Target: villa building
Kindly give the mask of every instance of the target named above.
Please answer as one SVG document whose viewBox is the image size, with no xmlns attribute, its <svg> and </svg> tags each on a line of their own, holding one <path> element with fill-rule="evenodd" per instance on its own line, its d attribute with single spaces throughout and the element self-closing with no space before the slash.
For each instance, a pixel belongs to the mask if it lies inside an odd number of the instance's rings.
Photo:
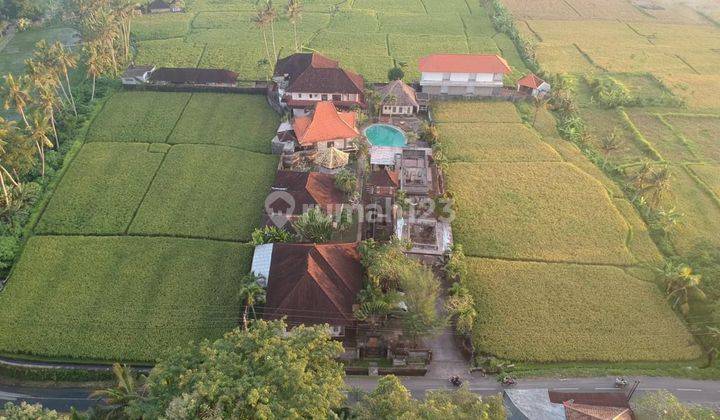
<svg viewBox="0 0 720 420">
<path fill-rule="evenodd" d="M 431 95 L 464 96 L 477 97 L 498 96 L 503 86 L 504 75 L 510 73 L 511 69 L 506 61 L 498 55 L 457 54 L 436 54 L 424 57 L 419 60 L 419 68 L 421 72 L 420 84 L 423 92 Z"/>
<path fill-rule="evenodd" d="M 286 323 L 291 327 L 302 324 L 313 325 L 329 323 L 332 337 L 350 343 L 356 336 L 357 322 L 353 314 L 357 296 L 363 285 L 363 271 L 356 243 L 334 244 L 299 244 L 277 243 L 256 246 L 251 270 L 261 278 L 260 283 L 267 291 L 265 308 L 263 312 L 263 318 L 268 319 L 286 318 Z"/>
<path fill-rule="evenodd" d="M 354 149 L 354 141 L 360 134 L 356 127 L 357 114 L 353 111 L 338 111 L 332 102 L 328 101 L 316 102 L 313 112 L 309 114 L 295 117 L 292 122 L 293 130 L 300 148 L 321 150 L 332 147 L 342 150 Z"/>
<path fill-rule="evenodd" d="M 271 89 L 271 98 L 292 109 L 294 115 L 302 115 L 306 113 L 317 103 L 321 101 L 329 101 L 338 108 L 349 109 L 356 107 L 365 108 L 364 91 L 364 82 L 361 76 L 353 72 L 340 68 L 338 62 L 316 53 L 297 53 L 279 60 L 276 65 L 272 79 L 274 83 Z"/>
<path fill-rule="evenodd" d="M 149 82 L 158 85 L 183 85 L 206 86 L 212 86 L 231 87 L 236 86 L 238 74 L 232 71 L 223 69 L 193 68 L 160 68 L 154 71 L 149 78 Z"/>
<path fill-rule="evenodd" d="M 534 74 L 530 73 L 518 80 L 517 85 L 517 91 L 528 94 L 534 97 L 542 97 L 550 92 L 551 86 L 545 81 Z"/>
<path fill-rule="evenodd" d="M 401 80 L 396 80 L 391 82 L 379 89 L 382 103 L 381 112 L 382 115 L 402 116 L 410 116 L 415 114 L 419 111 L 420 107 L 415 90 L 406 84 Z"/>
<path fill-rule="evenodd" d="M 317 172 L 307 172 L 278 170 L 266 205 L 267 219 L 265 225 L 274 224 L 278 226 L 282 226 L 293 220 L 307 211 L 312 207 L 319 207 L 325 211 L 333 211 L 337 207 L 341 207 L 345 201 L 345 194 L 336 187 L 334 175 Z"/>
<path fill-rule="evenodd" d="M 155 66 L 150 65 L 146 66 L 140 66 L 130 65 L 121 76 L 121 81 L 124 86 L 133 85 L 140 85 L 148 82 L 151 75 L 155 70 Z"/>
</svg>

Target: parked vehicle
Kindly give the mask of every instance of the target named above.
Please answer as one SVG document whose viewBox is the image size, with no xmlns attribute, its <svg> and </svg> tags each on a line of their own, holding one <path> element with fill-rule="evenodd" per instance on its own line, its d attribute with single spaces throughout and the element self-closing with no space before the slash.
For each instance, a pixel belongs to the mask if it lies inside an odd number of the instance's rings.
<svg viewBox="0 0 720 420">
<path fill-rule="evenodd" d="M 619 377 L 615 379 L 615 387 L 618 388 L 622 389 L 626 388 L 628 384 L 627 380 L 623 377 Z"/>
<path fill-rule="evenodd" d="M 457 376 L 451 376 L 449 380 L 451 384 L 457 387 L 459 387 L 462 385 L 462 381 L 459 376 L 455 375 Z"/>
</svg>

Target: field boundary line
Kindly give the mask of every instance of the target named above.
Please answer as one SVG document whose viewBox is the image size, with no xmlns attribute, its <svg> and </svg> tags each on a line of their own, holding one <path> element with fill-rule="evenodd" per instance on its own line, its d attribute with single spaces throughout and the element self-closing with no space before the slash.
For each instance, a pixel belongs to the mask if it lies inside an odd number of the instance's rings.
<svg viewBox="0 0 720 420">
<path fill-rule="evenodd" d="M 158 174 L 173 146 L 171 145 L 170 149 L 169 149 L 164 153 L 162 158 L 158 164 L 154 173 L 148 185 L 132 215 L 124 231 L 124 235 L 129 235 L 129 231 L 139 211 L 148 195 L 151 188 Z"/>
<path fill-rule="evenodd" d="M 93 234 L 80 233 L 76 234 L 72 233 L 59 233 L 43 232 L 45 233 L 34 235 L 35 237 L 78 238 L 157 238 L 205 241 L 210 241 L 224 243 L 230 243 L 244 245 L 252 245 L 251 241 L 238 240 L 186 235 L 170 234 L 159 234 L 133 233 L 125 234 L 111 233 L 105 234 L 101 233 Z"/>
<path fill-rule="evenodd" d="M 563 3 L 576 13 L 580 18 L 584 18 L 584 16 L 570 3 L 566 0 L 563 0 Z"/>
<path fill-rule="evenodd" d="M 539 33 L 535 31 L 530 24 L 527 19 L 526 19 L 522 21 L 528 29 L 535 37 L 537 41 L 541 43 L 544 42 L 543 38 L 541 37 Z"/>
<path fill-rule="evenodd" d="M 620 21 L 622 22 L 621 23 L 625 24 L 630 30 L 647 41 L 649 43 L 654 46 L 655 45 L 654 43 L 649 36 L 645 35 L 641 33 L 629 23 Z"/>
<path fill-rule="evenodd" d="M 659 162 L 667 162 L 660 153 L 654 146 L 643 134 L 636 126 L 622 107 L 618 107 L 617 111 L 627 129 L 629 129 L 633 136 L 633 138 L 639 147 L 641 151 L 649 157 Z"/>
<path fill-rule="evenodd" d="M 691 169 L 689 164 L 682 164 L 680 165 L 683 169 L 693 180 L 703 192 L 705 192 L 714 203 L 720 210 L 720 199 L 710 187 Z"/>
<path fill-rule="evenodd" d="M 468 2 L 468 0 L 465 0 L 465 4 L 467 8 L 470 15 L 474 15 L 473 14 L 472 10 Z"/>
<path fill-rule="evenodd" d="M 689 63 L 682 57 L 678 54 L 674 54 L 676 58 L 680 60 L 683 63 L 695 73 L 698 75 L 703 75 Z"/>
<path fill-rule="evenodd" d="M 592 66 L 602 71 L 607 73 L 609 71 L 603 67 L 599 65 L 584 51 L 583 51 L 577 43 L 573 42 L 572 44 L 584 59 Z"/>
<path fill-rule="evenodd" d="M 695 146 L 678 130 L 665 118 L 663 114 L 654 114 L 663 125 L 665 125 L 689 152 L 695 159 L 702 160 L 695 150 Z"/>
<path fill-rule="evenodd" d="M 430 15 L 430 13 L 429 13 L 427 8 L 423 0 L 418 0 L 422 6 L 424 10 L 426 15 Z"/>
<path fill-rule="evenodd" d="M 616 268 L 623 270 L 627 268 L 631 268 L 637 266 L 637 264 L 622 264 L 602 263 L 584 262 L 564 260 L 554 260 L 556 261 L 549 260 L 525 258 L 520 258 L 504 257 L 484 255 L 476 255 L 467 253 L 466 256 L 473 258 L 478 258 L 488 260 L 494 260 L 512 262 L 539 263 L 537 264 L 557 264 L 572 265 L 585 266 L 608 267 Z"/>
</svg>

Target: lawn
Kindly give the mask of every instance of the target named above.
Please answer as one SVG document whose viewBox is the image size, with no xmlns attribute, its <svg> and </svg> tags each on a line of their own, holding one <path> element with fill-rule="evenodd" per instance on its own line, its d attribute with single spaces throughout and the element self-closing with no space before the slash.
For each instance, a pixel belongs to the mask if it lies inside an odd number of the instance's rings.
<svg viewBox="0 0 720 420">
<path fill-rule="evenodd" d="M 552 147 L 542 141 L 536 133 L 523 124 L 511 123 L 470 124 L 456 123 L 442 123 L 438 125 L 446 156 L 449 160 L 455 162 L 486 162 L 541 161 L 560 161 L 561 157 Z"/>
<path fill-rule="evenodd" d="M 624 244 L 630 227 L 612 203 L 606 191 L 599 182 L 569 163 L 486 163 L 480 164 L 452 163 L 446 173 L 448 186 L 455 200 L 457 217 L 453 224 L 453 234 L 456 241 L 462 244 L 467 255 L 502 258 L 613 264 L 634 264 L 634 259 Z"/>
<path fill-rule="evenodd" d="M 35 229 L 36 234 L 121 234 L 125 233 L 151 182 L 155 173 L 163 160 L 164 153 L 148 153 L 148 144 L 102 143 L 90 143 L 85 144 L 62 179 Z"/>
<path fill-rule="evenodd" d="M 100 114 L 96 117 L 88 133 L 88 141 L 129 142 L 158 143 L 166 141 L 192 94 L 187 93 L 141 92 L 122 91 L 113 95 L 106 103 Z"/>
<path fill-rule="evenodd" d="M 569 361 L 667 361 L 696 359 L 703 354 L 680 320 L 673 312 L 655 284 L 639 280 L 614 267 L 518 262 L 470 258 L 468 284 L 481 314 L 473 336 L 476 350 L 490 353 L 509 360 L 550 362 Z"/>
<path fill-rule="evenodd" d="M 248 242 L 253 229 L 259 225 L 265 197 L 269 190 L 278 161 L 276 156 L 255 153 L 229 147 L 206 145 L 176 145 L 170 149 L 129 229 L 129 234 L 176 236 L 242 241 Z"/>
<path fill-rule="evenodd" d="M 5 289 L 0 295 L 0 351 L 7 353 L 40 355 L 45 357 L 117 361 L 154 361 L 170 348 L 203 338 L 216 338 L 237 325 L 239 302 L 237 291 L 239 279 L 249 268 L 252 251 L 251 245 L 188 239 L 132 237 L 89 237 L 37 236 L 30 239 Z"/>
<path fill-rule="evenodd" d="M 279 124 L 279 117 L 268 105 L 265 97 L 261 95 L 234 95 L 207 93 L 194 93 L 168 140 L 171 144 L 194 143 L 200 143 L 238 147 L 250 151 L 264 153 L 270 153 L 270 141 L 274 135 Z"/>
</svg>

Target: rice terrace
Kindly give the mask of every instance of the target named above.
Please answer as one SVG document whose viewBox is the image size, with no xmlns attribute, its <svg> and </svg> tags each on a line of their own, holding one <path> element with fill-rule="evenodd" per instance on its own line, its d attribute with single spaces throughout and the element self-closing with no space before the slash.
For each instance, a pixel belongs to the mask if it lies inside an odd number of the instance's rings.
<svg viewBox="0 0 720 420">
<path fill-rule="evenodd" d="M 117 11 L 110 0 L 52 0 L 43 13 L 29 18 L 0 11 L 0 91 L 5 108 L 0 115 L 0 375 L 43 380 L 68 378 L 7 367 L 2 362 L 69 364 L 82 380 L 107 380 L 108 375 L 82 369 L 124 363 L 149 369 L 181 354 L 177 347 L 224 343 L 233 329 L 249 338 L 262 322 L 283 322 L 283 328 L 328 324 L 323 340 L 342 345 L 332 358 L 347 375 L 423 376 L 440 390 L 457 378 L 479 385 L 496 374 L 499 393 L 526 377 L 570 378 L 634 375 L 720 380 L 720 170 L 720 3 L 710 0 L 156 0 Z M 341 406 L 365 419 L 376 382 L 359 382 L 367 393 Z M 94 6 L 115 20 L 84 22 Z M 625 407 L 643 413 L 630 399 L 638 386 L 631 384 Z M 517 394 L 506 392 L 503 414 Z"/>
</svg>

